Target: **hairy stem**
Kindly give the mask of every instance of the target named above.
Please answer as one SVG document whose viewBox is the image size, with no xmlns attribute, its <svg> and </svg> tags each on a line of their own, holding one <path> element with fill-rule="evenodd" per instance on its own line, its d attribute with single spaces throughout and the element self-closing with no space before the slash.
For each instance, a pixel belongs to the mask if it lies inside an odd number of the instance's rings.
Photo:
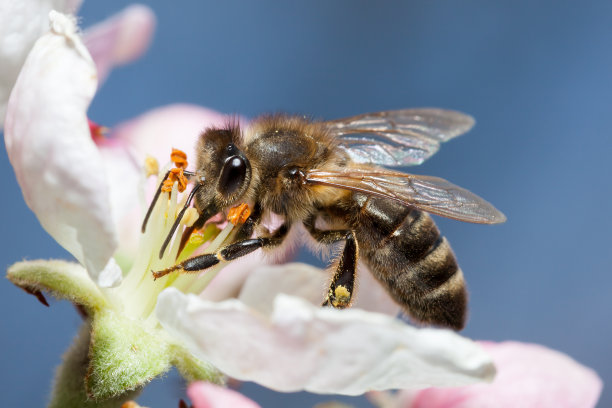
<svg viewBox="0 0 612 408">
<path fill-rule="evenodd" d="M 118 408 L 123 402 L 137 397 L 141 390 L 130 391 L 115 397 L 103 400 L 91 400 L 86 394 L 84 382 L 89 362 L 88 354 L 89 353 L 91 326 L 90 321 L 86 320 L 82 326 L 73 343 L 64 355 L 62 363 L 57 369 L 55 377 L 49 405 L 48 408 Z"/>
</svg>

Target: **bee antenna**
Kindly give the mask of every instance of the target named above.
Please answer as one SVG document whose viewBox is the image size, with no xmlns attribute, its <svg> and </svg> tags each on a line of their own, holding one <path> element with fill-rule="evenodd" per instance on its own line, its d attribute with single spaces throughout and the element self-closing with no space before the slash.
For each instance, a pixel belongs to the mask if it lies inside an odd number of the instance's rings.
<svg viewBox="0 0 612 408">
<path fill-rule="evenodd" d="M 169 171 L 168 171 L 163 178 L 159 184 L 158 188 L 152 201 L 148 209 L 142 224 L 141 228 L 141 232 L 144 233 L 146 230 L 146 226 L 147 224 L 153 209 L 161 193 L 163 185 L 165 181 L 169 176 L 171 172 Z"/>
<path fill-rule="evenodd" d="M 203 184 L 199 183 L 194 186 L 189 195 L 184 206 L 178 215 L 167 236 L 160 249 L 159 256 L 160 260 L 162 258 L 164 253 L 178 226 L 183 216 L 190 204 L 192 200 L 196 193 Z"/>
</svg>

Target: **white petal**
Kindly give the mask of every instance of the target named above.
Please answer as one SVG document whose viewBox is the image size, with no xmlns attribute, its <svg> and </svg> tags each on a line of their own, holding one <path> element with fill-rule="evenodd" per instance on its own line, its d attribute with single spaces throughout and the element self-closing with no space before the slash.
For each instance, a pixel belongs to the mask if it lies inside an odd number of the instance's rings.
<svg viewBox="0 0 612 408">
<path fill-rule="evenodd" d="M 8 107 L 5 134 L 7 151 L 28 206 L 34 211 L 45 230 L 81 262 L 96 281 L 106 266 L 116 247 L 116 237 L 112 223 L 106 174 L 97 148 L 91 139 L 86 112 L 97 86 L 96 71 L 92 60 L 76 32 L 76 26 L 71 18 L 55 12 L 50 12 L 51 31 L 37 41 L 27 59 L 11 94 Z"/>
<path fill-rule="evenodd" d="M 117 287 L 122 280 L 122 271 L 117 263 L 114 258 L 111 258 L 106 265 L 103 270 L 99 274 L 97 282 L 99 286 L 104 288 L 109 287 Z"/>
<path fill-rule="evenodd" d="M 7 104 L 10 92 L 16 80 L 20 70 L 27 56 L 35 41 L 44 33 L 48 31 L 48 14 L 52 10 L 68 13 L 75 13 L 81 2 L 80 0 L 40 0 L 34 1 L 0 0 L 0 67 L 0 124 L 0 129 L 4 121 Z"/>
<path fill-rule="evenodd" d="M 233 261 L 227 264 L 199 295 L 203 299 L 214 301 L 219 301 L 234 297 L 238 297 L 245 282 L 252 274 L 254 267 L 262 268 L 270 264 L 271 259 L 261 251 L 257 251 Z"/>
<path fill-rule="evenodd" d="M 116 66 L 130 62 L 141 56 L 149 46 L 155 26 L 155 15 L 151 9 L 143 5 L 131 5 L 119 13 L 106 20 L 87 29 L 84 33 L 84 41 L 96 64 L 100 82 L 104 81 L 110 70 Z"/>
<path fill-rule="evenodd" d="M 282 293 L 299 297 L 308 301 L 314 305 L 319 305 L 323 302 L 327 290 L 326 286 L 329 278 L 323 270 L 303 263 L 289 263 L 280 265 L 264 265 L 251 270 L 240 292 L 238 299 L 250 307 L 257 310 L 263 314 L 268 315 L 272 313 L 276 295 Z"/>
<path fill-rule="evenodd" d="M 118 252 L 114 255 L 132 260 L 134 259 L 140 237 L 140 226 L 144 215 L 141 203 L 143 199 L 143 192 L 145 185 L 145 178 L 142 169 L 142 163 L 138 163 L 124 145 L 112 139 L 107 139 L 110 143 L 103 143 L 98 146 L 107 177 L 110 182 L 109 189 L 109 194 L 113 224 L 118 236 Z"/>
<path fill-rule="evenodd" d="M 238 300 L 234 299 L 218 303 L 204 301 L 192 295 L 188 296 L 174 289 L 167 289 L 160 295 L 156 311 L 159 320 L 165 328 L 183 341 L 197 355 L 209 361 L 226 374 L 241 380 L 254 381 L 272 389 L 286 392 L 304 390 L 319 393 L 358 395 L 368 391 L 398 388 L 422 388 L 432 386 L 458 386 L 491 379 L 495 371 L 490 358 L 478 345 L 448 330 L 432 329 L 416 329 L 388 316 L 355 309 L 339 310 L 316 307 L 303 300 L 280 294 L 275 301 L 273 314 L 266 316 L 254 311 Z"/>
<path fill-rule="evenodd" d="M 307 300 L 314 305 L 321 305 L 327 293 L 332 271 L 324 270 L 302 263 L 287 263 L 279 265 L 262 265 L 248 272 L 248 276 L 240 292 L 239 299 L 249 306 L 265 314 L 269 314 L 272 310 L 275 296 L 280 293 L 296 296 Z M 399 313 L 400 307 L 391 298 L 366 268 L 359 268 L 357 276 L 357 289 L 354 294 L 354 302 L 351 307 L 395 316 Z M 208 300 L 221 300 L 217 298 Z"/>
</svg>

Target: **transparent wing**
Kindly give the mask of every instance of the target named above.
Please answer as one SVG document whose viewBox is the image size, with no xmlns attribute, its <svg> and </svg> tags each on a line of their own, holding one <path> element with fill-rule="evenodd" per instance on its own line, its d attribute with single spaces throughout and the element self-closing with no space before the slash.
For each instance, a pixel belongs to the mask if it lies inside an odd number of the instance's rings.
<svg viewBox="0 0 612 408">
<path fill-rule="evenodd" d="M 370 113 L 326 122 L 327 127 L 333 136 L 337 137 L 340 143 L 339 148 L 344 150 L 355 163 L 369 163 L 387 166 L 402 166 L 419 164 L 437 152 L 441 143 L 467 132 L 474 125 L 474 119 L 470 116 L 456 111 L 431 108 L 418 108 Z"/>
<path fill-rule="evenodd" d="M 308 183 L 330 186 L 359 192 L 370 195 L 392 199 L 430 213 L 467 222 L 493 224 L 504 222 L 507 218 L 491 204 L 474 194 L 443 179 L 435 177 L 413 175 L 381 169 L 358 168 L 339 171 L 312 171 L 305 177 Z"/>
</svg>

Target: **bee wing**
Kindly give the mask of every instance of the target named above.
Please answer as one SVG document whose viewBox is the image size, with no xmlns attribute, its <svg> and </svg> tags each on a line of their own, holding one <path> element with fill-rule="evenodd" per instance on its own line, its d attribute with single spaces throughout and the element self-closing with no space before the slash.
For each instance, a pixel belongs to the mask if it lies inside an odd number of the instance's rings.
<svg viewBox="0 0 612 408">
<path fill-rule="evenodd" d="M 383 169 L 352 168 L 341 171 L 321 171 L 315 170 L 308 173 L 306 179 L 307 183 L 330 186 L 394 200 L 430 213 L 462 221 L 474 223 L 493 224 L 504 222 L 507 218 L 492 205 L 476 195 L 441 178 L 426 176 L 420 176 L 391 171 Z"/>
<path fill-rule="evenodd" d="M 440 143 L 449 140 L 470 130 L 474 123 L 474 119 L 470 116 L 456 111 L 431 108 L 419 108 L 369 113 L 342 119 L 325 122 L 332 135 L 338 138 L 340 143 L 339 148 L 344 150 L 355 163 L 369 163 L 386 166 L 403 166 L 420 164 L 439 150 Z"/>
</svg>

